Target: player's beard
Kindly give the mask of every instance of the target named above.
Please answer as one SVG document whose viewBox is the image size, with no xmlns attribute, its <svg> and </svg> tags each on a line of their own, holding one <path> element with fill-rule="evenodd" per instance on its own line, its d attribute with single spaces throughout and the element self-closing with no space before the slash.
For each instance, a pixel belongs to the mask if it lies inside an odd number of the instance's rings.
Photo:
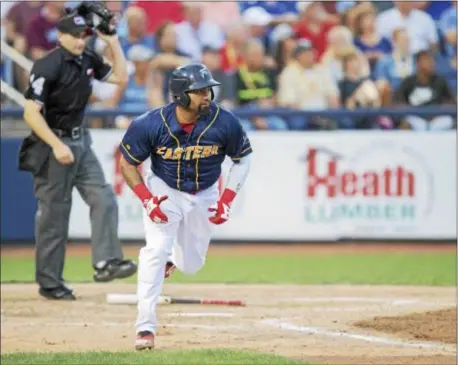
<svg viewBox="0 0 458 365">
<path fill-rule="evenodd" d="M 199 115 L 204 117 L 209 115 L 210 113 L 210 104 L 206 105 L 199 105 L 198 110 L 197 110 Z"/>
</svg>

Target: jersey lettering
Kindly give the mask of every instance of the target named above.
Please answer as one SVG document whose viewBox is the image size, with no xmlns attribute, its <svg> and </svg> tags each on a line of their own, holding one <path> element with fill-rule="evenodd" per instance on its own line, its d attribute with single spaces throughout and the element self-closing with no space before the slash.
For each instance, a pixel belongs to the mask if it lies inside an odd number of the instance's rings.
<svg viewBox="0 0 458 365">
<path fill-rule="evenodd" d="M 207 158 L 213 156 L 218 155 L 219 151 L 219 145 L 211 145 L 209 146 L 190 146 L 183 148 L 168 148 L 164 146 L 158 147 L 156 150 L 156 154 L 160 156 L 165 160 L 194 160 L 202 158 Z"/>
<path fill-rule="evenodd" d="M 43 77 L 39 77 L 39 78 L 35 80 L 35 76 L 33 73 L 30 77 L 30 83 L 35 95 L 40 96 L 42 94 L 45 81 L 45 78 Z"/>
</svg>

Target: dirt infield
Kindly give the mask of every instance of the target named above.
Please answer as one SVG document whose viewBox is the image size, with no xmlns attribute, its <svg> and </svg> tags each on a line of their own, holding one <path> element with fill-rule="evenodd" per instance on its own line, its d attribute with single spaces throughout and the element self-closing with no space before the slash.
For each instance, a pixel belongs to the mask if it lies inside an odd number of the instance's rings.
<svg viewBox="0 0 458 365">
<path fill-rule="evenodd" d="M 178 297 L 240 299 L 246 301 L 247 307 L 232 307 L 189 305 L 160 305 L 158 312 L 160 323 L 157 339 L 157 347 L 162 349 L 219 348 L 247 349 L 276 354 L 307 361 L 328 364 L 456 364 L 456 308 L 456 290 L 450 287 L 323 285 L 306 286 L 294 285 L 227 285 L 165 284 L 164 294 Z M 135 331 L 134 325 L 136 309 L 133 305 L 110 305 L 106 303 L 106 293 L 135 293 L 135 284 L 80 284 L 74 286 L 79 301 L 68 303 L 50 302 L 38 297 L 36 285 L 5 284 L 1 286 L 2 321 L 1 344 L 2 353 L 22 351 L 47 351 L 132 350 Z M 269 250 L 274 254 L 285 251 L 285 247 L 267 246 L 263 247 L 256 245 L 256 249 L 242 246 L 213 246 L 212 253 L 224 255 L 243 252 L 249 254 Z M 288 251 L 337 253 L 339 246 L 289 246 Z M 379 245 L 369 247 L 345 245 L 339 247 L 344 252 L 359 252 L 369 250 L 386 252 L 387 248 Z M 77 255 L 89 253 L 89 246 L 70 245 L 68 253 Z M 1 253 L 30 255 L 31 249 L 9 249 Z M 138 253 L 138 246 L 126 247 L 126 254 L 132 257 Z M 439 246 L 421 246 L 423 251 L 436 251 Z M 398 250 L 411 250 L 410 246 L 397 246 Z M 456 250 L 453 246 L 446 246 L 443 250 Z"/>
<path fill-rule="evenodd" d="M 456 333 L 435 333 L 433 342 L 415 334 L 423 332 L 423 325 L 433 330 L 442 329 L 441 323 L 447 322 L 456 326 L 456 311 L 451 311 L 437 323 L 424 321 L 416 328 L 404 315 L 434 311 L 455 306 L 455 288 L 364 286 L 227 285 L 187 285 L 166 284 L 164 294 L 183 297 L 241 299 L 247 302 L 247 307 L 231 307 L 188 305 L 160 305 L 158 313 L 161 323 L 157 338 L 157 347 L 167 349 L 220 347 L 263 351 L 303 360 L 337 364 L 456 364 L 456 344 Z M 135 293 L 135 286 L 126 284 L 86 284 L 74 285 L 79 301 L 68 303 L 50 302 L 38 297 L 35 285 L 2 284 L 2 321 L 1 344 L 2 353 L 21 351 L 76 351 L 99 350 L 132 350 L 134 334 L 135 306 L 106 304 L 106 293 Z M 396 333 L 389 334 L 368 328 L 355 327 L 355 322 L 367 320 L 390 313 L 393 317 L 390 325 L 386 319 L 377 329 Z M 398 330 L 389 331 L 394 326 L 400 327 L 403 322 L 406 327 L 399 336 Z"/>
<path fill-rule="evenodd" d="M 395 334 L 407 338 L 412 338 L 424 340 L 440 341 L 447 343 L 456 344 L 457 340 L 457 333 L 456 322 L 457 312 L 456 308 L 450 308 L 441 310 L 422 313 L 415 313 L 402 316 L 376 317 L 372 319 L 356 322 L 355 325 L 364 328 L 370 328 Z"/>
</svg>

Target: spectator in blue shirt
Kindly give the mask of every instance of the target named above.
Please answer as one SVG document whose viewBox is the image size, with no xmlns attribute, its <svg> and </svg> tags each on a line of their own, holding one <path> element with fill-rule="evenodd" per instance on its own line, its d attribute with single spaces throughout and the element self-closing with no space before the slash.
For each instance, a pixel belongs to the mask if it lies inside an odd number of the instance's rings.
<svg viewBox="0 0 458 365">
<path fill-rule="evenodd" d="M 381 96 L 383 105 L 387 105 L 391 104 L 391 98 L 393 91 L 397 90 L 402 80 L 415 72 L 415 61 L 413 56 L 410 51 L 410 42 L 409 37 L 405 28 L 396 28 L 393 33 L 393 41 L 394 51 L 390 54 L 383 57 L 377 63 L 374 72 L 374 79 L 375 77 L 377 87 Z"/>
<path fill-rule="evenodd" d="M 298 14 L 297 5 L 297 1 L 240 1 L 239 5 L 241 13 L 252 7 L 259 7 L 263 8 L 266 12 L 270 14 L 275 21 L 280 22 L 286 22 L 291 21 L 297 19 Z"/>
<path fill-rule="evenodd" d="M 441 15 L 439 23 L 438 23 L 441 34 L 444 38 L 445 42 L 445 50 L 447 57 L 454 58 L 455 66 L 456 69 L 457 43 L 457 3 L 455 0 L 452 7 L 448 9 Z"/>
<path fill-rule="evenodd" d="M 149 63 L 152 59 L 154 55 L 153 50 L 143 45 L 135 45 L 130 48 L 127 56 L 128 60 L 132 62 L 134 66 L 134 72 L 130 77 L 119 103 L 121 107 L 134 110 L 142 110 L 146 111 L 148 108 L 148 101 L 147 90 L 149 78 L 148 76 L 149 72 Z"/>
<path fill-rule="evenodd" d="M 374 12 L 367 11 L 360 14 L 357 16 L 355 24 L 355 30 L 356 36 L 354 42 L 357 48 L 359 48 L 364 54 L 368 60 L 372 73 L 378 60 L 383 57 L 383 56 L 392 52 L 392 48 L 391 41 L 378 34 L 376 30 L 375 17 Z"/>
<path fill-rule="evenodd" d="M 143 9 L 136 7 L 129 7 L 126 11 L 124 15 L 127 23 L 127 36 L 120 36 L 120 42 L 123 50 L 125 54 L 128 54 L 130 48 L 134 45 L 142 45 L 152 50 L 156 49 L 155 48 L 155 43 L 154 36 L 146 33 L 147 29 L 147 19 L 145 11 Z"/>
<path fill-rule="evenodd" d="M 437 1 L 438 0 L 433 0 L 431 1 L 418 1 L 418 7 L 419 9 L 424 11 L 430 15 L 433 19 L 434 21 L 438 21 L 443 13 L 445 11 L 449 9 L 454 1 L 447 0 L 443 0 Z"/>
</svg>

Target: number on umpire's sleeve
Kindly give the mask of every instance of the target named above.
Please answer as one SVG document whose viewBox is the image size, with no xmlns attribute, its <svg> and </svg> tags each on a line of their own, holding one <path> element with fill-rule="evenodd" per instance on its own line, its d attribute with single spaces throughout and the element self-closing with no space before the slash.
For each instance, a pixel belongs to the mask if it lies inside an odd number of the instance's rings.
<svg viewBox="0 0 458 365">
<path fill-rule="evenodd" d="M 35 76 L 33 73 L 30 77 L 30 83 L 32 88 L 35 95 L 40 96 L 42 94 L 45 81 L 45 78 L 43 77 L 39 77 L 39 78 L 35 80 Z"/>
</svg>

